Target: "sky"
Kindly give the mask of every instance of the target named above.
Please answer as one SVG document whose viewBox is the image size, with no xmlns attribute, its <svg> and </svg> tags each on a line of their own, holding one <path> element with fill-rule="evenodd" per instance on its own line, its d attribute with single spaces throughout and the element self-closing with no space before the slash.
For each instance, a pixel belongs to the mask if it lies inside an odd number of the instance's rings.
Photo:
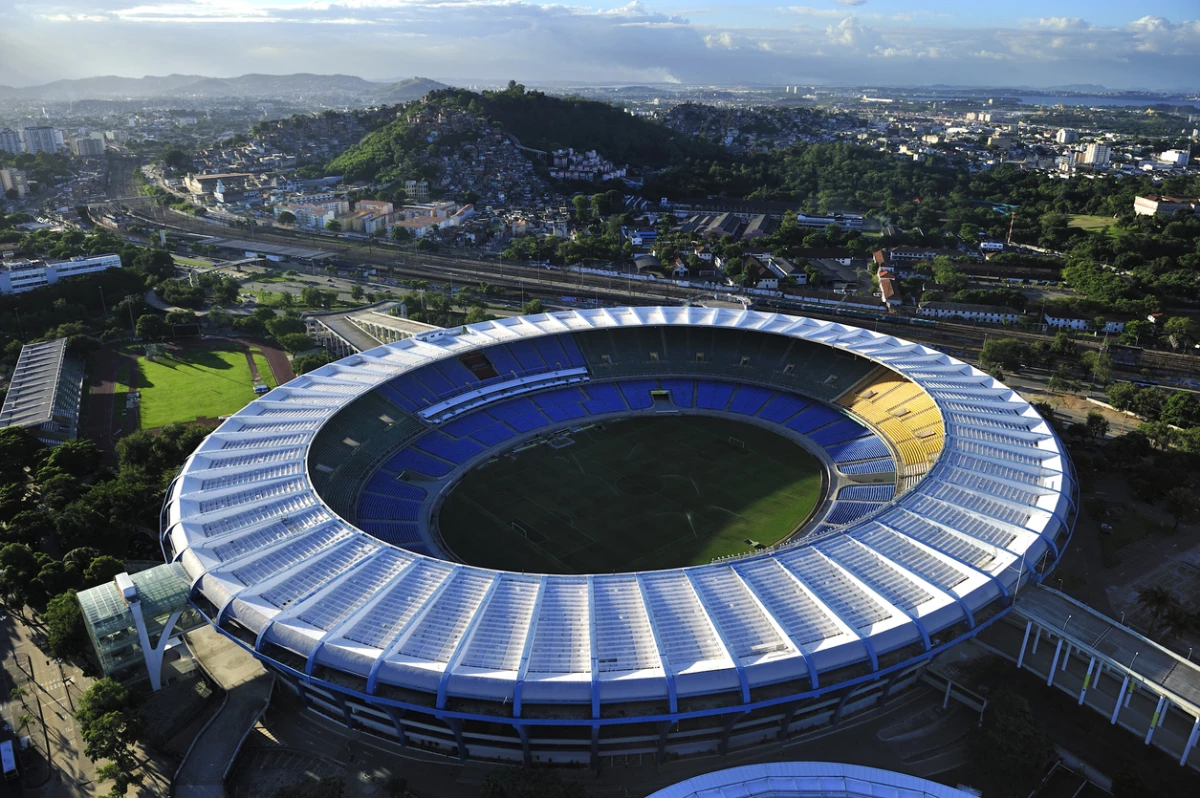
<svg viewBox="0 0 1200 798">
<path fill-rule="evenodd" d="M 738 0 L 598 0 L 169 0 L 0 0 L 0 85 L 34 85 L 60 79 L 114 74 L 133 77 L 182 73 L 227 77 L 250 72 L 352 74 L 379 81 L 418 75 L 463 83 L 484 81 L 717 84 L 1047 86 L 1098 84 L 1117 89 L 1200 90 L 1200 0 L 1006 0 L 806 0 L 807 5 Z"/>
</svg>

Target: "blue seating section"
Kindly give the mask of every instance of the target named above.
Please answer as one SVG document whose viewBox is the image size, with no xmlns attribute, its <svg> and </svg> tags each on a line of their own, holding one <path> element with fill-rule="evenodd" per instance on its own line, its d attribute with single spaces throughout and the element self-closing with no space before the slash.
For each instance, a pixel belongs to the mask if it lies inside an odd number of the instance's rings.
<svg viewBox="0 0 1200 798">
<path fill-rule="evenodd" d="M 775 423 L 782 423 L 807 406 L 809 402 L 793 395 L 777 393 L 774 397 L 758 414 L 759 418 Z"/>
<path fill-rule="evenodd" d="M 740 385 L 728 407 L 731 412 L 749 415 L 756 415 L 762 408 L 766 402 L 775 392 L 769 389 L 748 385 Z"/>
<path fill-rule="evenodd" d="M 470 413 L 463 416 L 456 417 L 442 426 L 440 431 L 457 438 L 466 437 L 495 422 L 490 417 L 482 413 Z"/>
<path fill-rule="evenodd" d="M 408 499 L 423 500 L 427 494 L 425 490 L 405 482 L 397 480 L 395 472 L 381 469 L 367 481 L 364 487 L 365 491 Z"/>
<path fill-rule="evenodd" d="M 832 445 L 856 439 L 869 434 L 861 425 L 847 418 L 843 417 L 831 424 L 810 433 L 812 439 L 824 446 Z"/>
<path fill-rule="evenodd" d="M 841 414 L 824 406 L 813 404 L 806 408 L 785 423 L 786 427 L 802 434 L 807 434 L 842 418 Z"/>
<path fill-rule="evenodd" d="M 390 496 L 367 492 L 360 498 L 357 509 L 359 519 L 382 519 L 404 521 L 416 521 L 419 517 L 421 502 L 416 500 L 401 499 Z"/>
<path fill-rule="evenodd" d="M 550 370 L 531 340 L 520 340 L 507 345 L 520 366 L 523 373 L 537 373 Z"/>
<path fill-rule="evenodd" d="M 491 362 L 502 378 L 506 379 L 511 378 L 513 373 L 520 374 L 525 370 L 506 346 L 501 345 L 484 349 L 483 353 Z"/>
<path fill-rule="evenodd" d="M 483 451 L 484 447 L 470 439 L 455 439 L 438 432 L 433 432 L 419 439 L 415 444 L 418 449 L 456 464 L 462 463 L 471 457 Z"/>
<path fill-rule="evenodd" d="M 550 419 L 537 408 L 528 398 L 516 398 L 489 408 L 489 413 L 498 420 L 506 423 L 519 432 L 529 431 L 550 423 Z"/>
<path fill-rule="evenodd" d="M 839 462 L 838 469 L 843 473 L 849 475 L 859 475 L 890 472 L 896 470 L 894 461 L 890 457 L 843 464 Z"/>
<path fill-rule="evenodd" d="M 895 493 L 895 484 L 876 484 L 874 485 L 855 485 L 842 488 L 836 497 L 840 500 L 849 500 L 879 502 L 886 502 L 891 500 Z"/>
<path fill-rule="evenodd" d="M 842 525 L 851 523 L 869 514 L 884 505 L 878 502 L 840 501 L 834 501 L 825 520 L 827 524 Z"/>
<path fill-rule="evenodd" d="M 734 391 L 736 385 L 731 383 L 705 381 L 698 381 L 698 393 L 697 408 L 724 410 Z"/>
<path fill-rule="evenodd" d="M 550 370 L 557 370 L 585 366 L 583 355 L 573 337 L 569 336 L 553 336 L 555 337 L 533 339 L 533 344 Z"/>
<path fill-rule="evenodd" d="M 835 463 L 839 463 L 878 458 L 889 457 L 890 453 L 886 446 L 877 436 L 872 436 L 861 438 L 839 445 L 828 448 L 829 453 Z"/>
<path fill-rule="evenodd" d="M 436 478 L 446 476 L 452 469 L 451 465 L 436 459 L 411 448 L 401 449 L 384 464 L 384 468 L 398 473 L 407 470 L 412 470 Z"/>
<path fill-rule="evenodd" d="M 653 398 L 649 392 L 657 389 L 657 382 L 645 380 L 624 380 L 617 385 L 631 409 L 647 409 L 653 405 Z"/>
<path fill-rule="evenodd" d="M 501 422 L 495 422 L 474 432 L 471 437 L 486 446 L 494 446 L 516 435 L 516 432 L 509 426 Z M 490 415 L 485 417 L 489 420 L 493 419 Z"/>
<path fill-rule="evenodd" d="M 583 403 L 583 407 L 590 413 L 596 414 L 623 411 L 629 409 L 621 393 L 614 385 L 605 383 L 587 384 L 586 391 L 591 398 Z"/>
<path fill-rule="evenodd" d="M 691 407 L 693 404 L 694 384 L 692 380 L 665 379 L 660 381 L 661 387 L 671 392 L 671 399 L 674 404 L 681 407 Z"/>
</svg>

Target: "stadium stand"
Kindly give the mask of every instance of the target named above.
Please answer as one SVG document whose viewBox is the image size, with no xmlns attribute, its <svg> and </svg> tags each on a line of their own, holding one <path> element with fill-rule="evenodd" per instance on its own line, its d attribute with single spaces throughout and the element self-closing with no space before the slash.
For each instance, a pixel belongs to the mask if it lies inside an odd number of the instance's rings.
<svg viewBox="0 0 1200 798">
<path fill-rule="evenodd" d="M 944 431 L 941 418 L 932 398 L 914 383 L 909 382 L 896 373 L 880 368 L 856 385 L 837 401 L 845 407 L 882 431 L 900 453 L 903 469 L 902 476 L 910 478 L 925 473 L 943 449 Z"/>
</svg>

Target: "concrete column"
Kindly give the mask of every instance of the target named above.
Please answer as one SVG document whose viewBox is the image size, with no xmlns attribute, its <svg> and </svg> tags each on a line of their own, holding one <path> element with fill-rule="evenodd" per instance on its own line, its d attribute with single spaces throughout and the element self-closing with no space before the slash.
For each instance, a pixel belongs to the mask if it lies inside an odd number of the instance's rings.
<svg viewBox="0 0 1200 798">
<path fill-rule="evenodd" d="M 1151 741 L 1154 732 L 1160 722 L 1166 700 L 1166 697 L 1160 697 L 1155 710 L 1152 716 L 1150 724 L 1144 739 L 1144 742 L 1147 746 Z"/>
<path fill-rule="evenodd" d="M 1057 668 L 1063 645 L 1063 640 L 1060 638 L 1056 646 L 1054 657 L 1051 665 L 1049 669 L 1049 673 L 1047 679 L 1047 686 L 1052 686 Z"/>
<path fill-rule="evenodd" d="M 1094 657 L 1090 660 L 1089 664 L 1078 699 L 1078 704 L 1082 705 L 1091 681 L 1096 662 Z"/>
<path fill-rule="evenodd" d="M 1130 678 L 1127 673 L 1123 680 L 1119 691 L 1116 697 L 1115 705 L 1110 720 L 1110 724 L 1115 724 L 1118 716 L 1122 708 L 1126 692 Z"/>
<path fill-rule="evenodd" d="M 165 647 L 170 638 L 174 626 L 182 614 L 182 610 L 177 610 L 170 615 L 160 634 L 158 641 L 154 643 L 150 641 L 147 627 L 140 601 L 132 601 L 129 606 L 135 622 L 135 626 L 139 639 L 152 691 L 157 691 L 162 688 L 161 679 L 161 672 L 165 651 Z"/>
<path fill-rule="evenodd" d="M 1194 723 L 1183 750 L 1180 761 L 1181 766 L 1185 765 L 1192 748 L 1195 746 L 1198 734 L 1200 734 L 1200 717 L 1197 717 Z"/>
<path fill-rule="evenodd" d="M 1032 621 L 1028 621 L 1026 625 L 1025 631 L 1017 661 L 1017 665 L 1018 669 L 1022 667 L 1024 657 L 1032 628 Z"/>
<path fill-rule="evenodd" d="M 1036 629 L 1031 653 L 1036 654 L 1038 649 L 1039 644 L 1041 635 L 1041 628 L 1039 625 Z"/>
<path fill-rule="evenodd" d="M 947 708 L 948 706 L 951 695 L 953 682 L 948 678 L 946 686 L 944 693 L 943 704 L 943 709 Z"/>
<path fill-rule="evenodd" d="M 1065 654 L 1062 658 L 1061 667 L 1062 672 L 1066 672 L 1068 662 L 1072 653 L 1072 644 L 1068 642 L 1066 645 L 1066 649 Z"/>
</svg>

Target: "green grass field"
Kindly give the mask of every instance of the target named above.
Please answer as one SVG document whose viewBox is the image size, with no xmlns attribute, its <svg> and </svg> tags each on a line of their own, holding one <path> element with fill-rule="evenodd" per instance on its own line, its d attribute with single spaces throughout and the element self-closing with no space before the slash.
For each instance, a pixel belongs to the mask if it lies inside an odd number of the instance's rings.
<svg viewBox="0 0 1200 798">
<path fill-rule="evenodd" d="M 195 268 L 209 268 L 215 265 L 218 261 L 188 257 L 177 255 L 172 255 L 172 258 L 175 263 Z"/>
<path fill-rule="evenodd" d="M 1079 228 L 1091 232 L 1112 237 L 1119 236 L 1115 229 L 1115 221 L 1114 217 L 1092 215 L 1074 214 L 1069 217 L 1068 227 Z"/>
<path fill-rule="evenodd" d="M 492 462 L 466 475 L 444 503 L 437 523 L 448 549 L 470 564 L 502 569 L 557 573 L 584 573 L 657 569 L 709 562 L 712 558 L 753 550 L 754 544 L 771 545 L 787 537 L 804 521 L 822 496 L 822 467 L 816 458 L 785 438 L 757 427 L 723 419 L 670 417 L 626 420 L 578 433 L 572 445 L 558 449 L 546 444 Z"/>
<path fill-rule="evenodd" d="M 153 362 L 141 357 L 138 361 L 138 389 L 141 395 L 141 428 L 152 429 L 172 423 L 193 421 L 202 417 L 214 418 L 236 412 L 254 398 L 252 377 L 245 355 L 240 349 L 227 348 L 202 351 L 185 350 L 174 357 L 166 354 Z"/>
<path fill-rule="evenodd" d="M 261 382 L 271 388 L 277 387 L 277 383 L 266 357 L 257 350 L 252 350 L 252 356 L 260 378 Z"/>
</svg>

